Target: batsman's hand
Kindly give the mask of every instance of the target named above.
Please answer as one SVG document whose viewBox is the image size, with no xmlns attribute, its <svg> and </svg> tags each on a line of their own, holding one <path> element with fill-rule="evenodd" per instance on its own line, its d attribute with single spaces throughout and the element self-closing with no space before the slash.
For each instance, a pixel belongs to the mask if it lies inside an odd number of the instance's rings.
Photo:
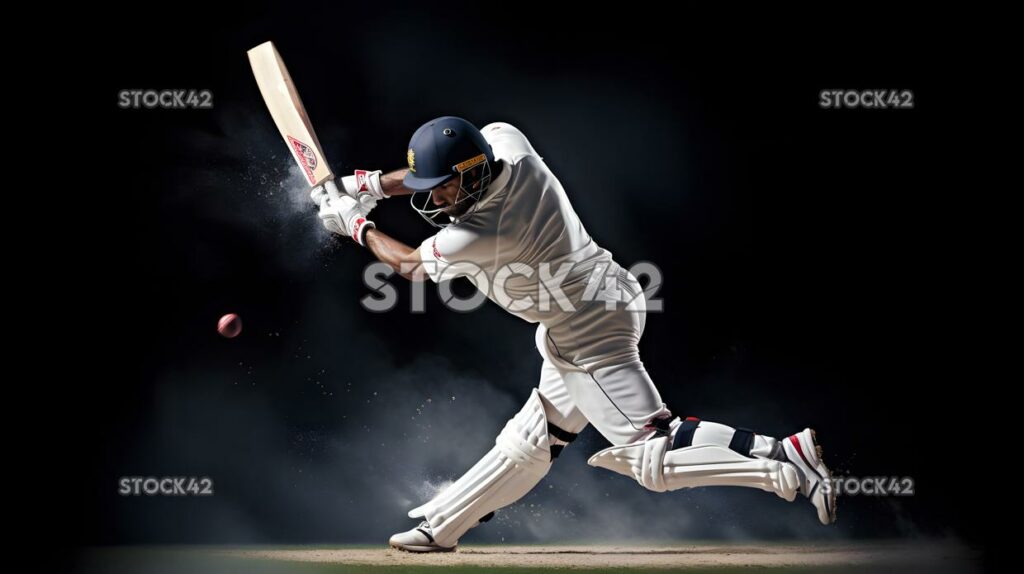
<svg viewBox="0 0 1024 574">
<path fill-rule="evenodd" d="M 359 201 L 347 195 L 337 193 L 337 188 L 332 185 L 317 186 L 311 193 L 312 199 L 320 205 L 319 216 L 323 225 L 329 232 L 350 237 L 358 243 L 365 246 L 365 234 L 368 229 L 375 227 L 374 223 L 366 218 L 370 210 Z M 321 192 L 317 189 L 321 187 L 325 188 Z"/>
<path fill-rule="evenodd" d="M 341 195 L 336 183 L 331 179 L 311 189 L 310 196 L 313 202 L 319 207 L 321 206 L 323 201 L 332 195 Z M 355 199 L 364 207 L 367 216 L 376 206 L 377 200 L 371 195 L 367 193 L 348 193 L 347 188 L 343 185 L 346 194 Z"/>
<path fill-rule="evenodd" d="M 380 200 L 389 197 L 383 190 L 380 179 L 382 173 L 380 169 L 372 171 L 356 169 L 352 176 L 346 176 L 341 179 L 345 192 L 354 197 L 364 194 L 368 195 L 375 200 Z"/>
<path fill-rule="evenodd" d="M 371 171 L 356 169 L 353 175 L 340 178 L 340 186 L 344 193 L 360 202 L 368 212 L 376 207 L 377 201 L 389 197 L 383 191 L 380 181 L 381 170 Z M 337 185 L 332 181 L 327 181 L 324 186 L 335 186 L 337 192 Z M 320 200 L 314 192 L 313 199 L 319 206 Z M 320 191 L 321 197 L 327 193 L 326 189 Z M 313 190 L 317 193 L 317 187 Z"/>
</svg>

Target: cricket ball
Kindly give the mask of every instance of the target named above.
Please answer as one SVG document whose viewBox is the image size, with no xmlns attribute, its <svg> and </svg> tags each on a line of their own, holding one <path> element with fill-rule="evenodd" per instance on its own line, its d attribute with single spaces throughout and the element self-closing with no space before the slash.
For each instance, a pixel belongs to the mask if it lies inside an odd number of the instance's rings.
<svg viewBox="0 0 1024 574">
<path fill-rule="evenodd" d="M 233 338 L 240 334 L 242 327 L 242 322 L 240 317 L 234 313 L 229 313 L 220 318 L 217 329 L 219 334 L 227 338 Z"/>
</svg>

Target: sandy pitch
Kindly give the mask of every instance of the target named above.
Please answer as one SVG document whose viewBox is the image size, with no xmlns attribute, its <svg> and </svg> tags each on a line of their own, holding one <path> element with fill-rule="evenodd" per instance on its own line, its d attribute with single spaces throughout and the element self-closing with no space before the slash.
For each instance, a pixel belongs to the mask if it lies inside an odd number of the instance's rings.
<svg viewBox="0 0 1024 574">
<path fill-rule="evenodd" d="M 887 566 L 911 565 L 920 567 L 932 564 L 944 570 L 962 565 L 965 572 L 977 568 L 976 555 L 960 544 L 948 542 L 898 542 L 858 543 L 744 544 L 607 545 L 514 546 L 494 545 L 465 545 L 456 552 L 423 554 L 408 553 L 389 548 L 373 549 L 237 549 L 223 551 L 230 556 L 270 560 L 345 564 L 446 566 L 453 565 L 547 567 L 568 568 L 632 567 L 654 568 L 665 567 L 736 566 L 827 566 L 832 565 Z"/>
</svg>

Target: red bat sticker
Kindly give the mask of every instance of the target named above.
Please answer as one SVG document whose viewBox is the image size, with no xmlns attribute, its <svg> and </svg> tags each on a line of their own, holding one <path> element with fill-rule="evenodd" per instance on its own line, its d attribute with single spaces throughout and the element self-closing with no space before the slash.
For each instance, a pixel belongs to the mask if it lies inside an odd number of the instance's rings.
<svg viewBox="0 0 1024 574">
<path fill-rule="evenodd" d="M 317 166 L 318 162 L 316 155 L 311 147 L 304 143 L 290 136 L 286 136 L 290 144 L 291 144 L 300 164 L 304 170 L 311 185 L 315 185 L 315 178 L 313 172 Z"/>
</svg>

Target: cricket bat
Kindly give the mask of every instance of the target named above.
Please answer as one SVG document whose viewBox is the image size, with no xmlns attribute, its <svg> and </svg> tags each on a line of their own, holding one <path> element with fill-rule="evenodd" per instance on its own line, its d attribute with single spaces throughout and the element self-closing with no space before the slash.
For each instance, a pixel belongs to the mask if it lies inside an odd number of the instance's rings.
<svg viewBox="0 0 1024 574">
<path fill-rule="evenodd" d="M 305 175 L 311 187 L 327 182 L 333 182 L 334 175 L 331 171 L 325 158 L 322 149 L 300 97 L 280 55 L 271 41 L 269 41 L 247 51 L 253 72 L 261 93 L 274 121 L 298 165 Z"/>
</svg>

